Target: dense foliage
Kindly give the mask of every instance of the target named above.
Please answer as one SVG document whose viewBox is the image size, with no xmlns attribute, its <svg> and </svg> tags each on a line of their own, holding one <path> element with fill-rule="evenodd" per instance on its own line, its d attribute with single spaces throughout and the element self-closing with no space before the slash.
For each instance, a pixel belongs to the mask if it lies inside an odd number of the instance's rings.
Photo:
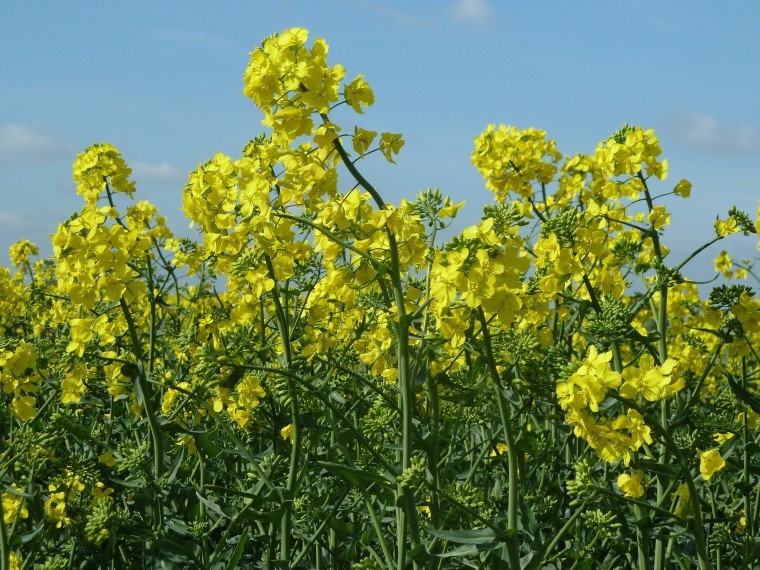
<svg viewBox="0 0 760 570">
<path fill-rule="evenodd" d="M 703 299 L 687 272 L 697 254 L 731 234 L 756 235 L 759 224 L 735 208 L 716 221 L 714 236 L 684 260 L 671 260 L 662 235 L 671 218 L 664 201 L 689 197 L 688 181 L 664 187 L 668 168 L 654 132 L 627 125 L 600 143 L 593 154 L 564 157 L 542 130 L 490 125 L 476 140 L 472 160 L 495 197 L 478 223 L 440 245 L 440 236 L 461 207 L 432 189 L 390 205 L 356 165 L 376 152 L 392 163 L 404 144 L 401 134 L 340 129 L 338 114 L 364 111 L 375 99 L 362 74 L 347 82 L 344 67 L 327 65 L 327 44 L 320 38 L 307 47 L 307 31 L 293 28 L 270 38 L 251 54 L 243 91 L 263 113 L 268 133 L 249 142 L 238 159 L 218 154 L 192 172 L 182 195 L 183 210 L 199 231 L 199 241 L 174 238 L 153 204 L 131 201 L 135 191 L 126 162 L 110 144 L 95 144 L 77 157 L 72 170 L 84 207 L 57 227 L 51 259 L 35 259 L 37 247 L 25 240 L 11 247 L 12 269 L 0 268 L 0 454 L 2 568 L 593 568 L 752 568 L 759 557 L 758 356 L 760 305 L 748 283 L 758 285 L 751 261 L 734 262 L 724 250 L 714 262 L 725 282 Z"/>
</svg>

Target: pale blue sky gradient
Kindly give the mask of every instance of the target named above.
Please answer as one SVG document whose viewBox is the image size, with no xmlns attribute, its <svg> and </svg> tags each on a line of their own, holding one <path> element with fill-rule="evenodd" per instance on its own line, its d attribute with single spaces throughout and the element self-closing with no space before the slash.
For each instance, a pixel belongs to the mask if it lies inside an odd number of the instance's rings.
<svg viewBox="0 0 760 570">
<path fill-rule="evenodd" d="M 565 154 L 588 153 L 625 122 L 655 129 L 670 164 L 670 176 L 654 190 L 666 193 L 683 177 L 694 182 L 691 200 L 667 199 L 674 221 L 664 242 L 673 245 L 673 262 L 710 236 L 714 219 L 735 204 L 754 216 L 760 194 L 760 2 L 626 0 L 521 2 L 489 0 L 389 1 L 372 0 L 266 1 L 55 2 L 4 2 L 0 12 L 0 264 L 7 265 L 7 248 L 20 238 L 31 238 L 49 256 L 49 234 L 82 204 L 70 175 L 74 156 L 96 141 L 114 144 L 133 168 L 138 198 L 154 201 L 178 234 L 194 236 L 180 210 L 182 188 L 190 171 L 218 151 L 237 157 L 245 143 L 263 130 L 259 111 L 242 94 L 242 76 L 250 53 L 268 35 L 296 25 L 310 29 L 311 38 L 324 37 L 330 46 L 329 62 L 344 64 L 350 77 L 363 72 L 378 100 L 357 122 L 366 128 L 403 133 L 407 142 L 395 167 L 376 155 L 361 165 L 389 201 L 411 198 L 426 187 L 437 187 L 456 200 L 467 199 L 458 227 L 475 223 L 491 197 L 470 161 L 473 139 L 490 123 L 543 128 Z M 754 240 L 733 237 L 723 244 L 738 257 L 756 256 Z M 711 274 L 715 247 L 687 274 L 703 278 Z"/>
</svg>

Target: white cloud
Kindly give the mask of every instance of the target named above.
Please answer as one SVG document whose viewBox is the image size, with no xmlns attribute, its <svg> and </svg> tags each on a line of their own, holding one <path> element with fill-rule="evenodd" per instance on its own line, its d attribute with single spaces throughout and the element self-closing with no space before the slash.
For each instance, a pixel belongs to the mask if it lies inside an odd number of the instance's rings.
<svg viewBox="0 0 760 570">
<path fill-rule="evenodd" d="M 8 211 L 0 210 L 0 225 L 7 227 L 24 227 L 29 225 L 31 221 L 17 213 Z"/>
<path fill-rule="evenodd" d="M 356 7 L 362 10 L 367 11 L 405 26 L 415 26 L 420 23 L 415 17 L 408 13 L 397 10 L 381 3 L 368 0 L 351 0 L 351 3 Z"/>
<path fill-rule="evenodd" d="M 173 182 L 183 180 L 187 174 L 177 167 L 167 162 L 162 162 L 158 164 L 147 162 L 137 161 L 130 164 L 135 179 L 142 181 Z"/>
<path fill-rule="evenodd" d="M 453 19 L 459 22 L 480 26 L 484 26 L 491 22 L 494 16 L 494 12 L 487 0 L 460 0 L 455 4 L 449 7 L 449 12 Z"/>
<path fill-rule="evenodd" d="M 39 161 L 47 161 L 70 156 L 71 152 L 67 143 L 56 136 L 36 125 L 30 125 L 9 123 L 0 127 L 0 164 L 9 164 Z"/>
<path fill-rule="evenodd" d="M 721 121 L 711 115 L 704 115 L 691 111 L 683 111 L 673 115 L 671 120 L 670 131 L 679 142 L 692 149 L 711 154 L 733 155 L 742 154 L 760 154 L 760 135 L 756 129 L 745 123 L 733 123 Z"/>
</svg>

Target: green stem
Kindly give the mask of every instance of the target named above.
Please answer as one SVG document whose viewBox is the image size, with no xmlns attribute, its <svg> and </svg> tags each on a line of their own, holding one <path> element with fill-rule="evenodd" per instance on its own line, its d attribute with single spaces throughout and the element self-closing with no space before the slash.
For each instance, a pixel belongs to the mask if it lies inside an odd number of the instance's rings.
<svg viewBox="0 0 760 570">
<path fill-rule="evenodd" d="M 620 401 L 641 414 L 645 421 L 662 439 L 665 445 L 676 458 L 689 489 L 691 508 L 694 519 L 694 538 L 696 545 L 700 570 L 711 570 L 705 537 L 702 517 L 701 506 L 695 483 L 686 460 L 669 432 L 653 417 L 633 401 L 619 396 L 610 392 L 610 396 Z"/>
<path fill-rule="evenodd" d="M 652 223 L 648 233 L 651 237 L 655 254 L 658 262 L 658 271 L 659 291 L 660 295 L 657 318 L 657 327 L 659 335 L 658 343 L 660 364 L 664 363 L 667 358 L 667 305 L 669 272 L 664 269 L 663 255 L 658 232 Z M 658 537 L 655 547 L 655 570 L 664 570 L 664 557 L 666 542 Z M 665 431 L 669 430 L 668 423 L 668 401 L 664 398 L 660 403 L 660 424 Z M 639 171 L 638 176 L 643 185 L 645 199 L 650 213 L 655 209 L 643 172 Z M 658 462 L 662 467 L 668 463 L 668 450 L 664 444 L 660 451 Z M 661 479 L 657 478 L 656 488 L 658 505 L 663 501 L 664 487 Z"/>
<path fill-rule="evenodd" d="M 288 383 L 288 389 L 290 400 L 290 409 L 292 429 L 292 444 L 287 482 L 286 484 L 287 496 L 283 510 L 283 515 L 281 519 L 280 551 L 280 558 L 284 560 L 290 560 L 292 507 L 293 495 L 295 491 L 302 440 L 301 433 L 300 417 L 295 387 L 290 377 L 286 376 Z M 286 312 L 283 308 L 280 298 L 280 290 L 276 274 L 270 257 L 266 253 L 264 256 L 270 277 L 275 284 L 272 293 L 272 297 L 275 307 L 275 318 L 283 351 L 284 369 L 290 370 L 292 362 L 289 330 Z"/>
<path fill-rule="evenodd" d="M 518 474 L 518 459 L 514 436 L 511 429 L 510 420 L 501 390 L 501 384 L 493 353 L 490 333 L 483 309 L 478 306 L 478 314 L 483 334 L 488 369 L 493 383 L 498 406 L 507 446 L 508 470 L 508 511 L 507 515 L 508 529 L 516 532 L 508 540 L 507 551 L 511 567 L 519 568 L 519 555 L 516 540 L 518 514 L 517 510 L 519 481 Z"/>
<path fill-rule="evenodd" d="M 200 477 L 199 486 L 199 492 L 203 495 L 205 486 L 205 465 L 202 452 L 198 450 L 199 472 Z M 204 533 L 201 543 L 201 554 L 203 563 L 208 565 L 208 536 Z M 198 521 L 202 523 L 206 522 L 206 505 L 204 501 L 201 501 L 199 505 L 199 512 Z"/>
<path fill-rule="evenodd" d="M 0 489 L 0 570 L 9 570 L 10 564 L 10 553 L 7 530 L 4 520 L 4 516 L 2 500 L 2 489 Z"/>
<path fill-rule="evenodd" d="M 386 223 L 391 262 L 389 272 L 393 289 L 394 302 L 397 310 L 398 324 L 396 328 L 397 338 L 397 356 L 399 395 L 399 404 L 402 414 L 401 467 L 402 472 L 411 466 L 413 425 L 414 395 L 409 363 L 409 325 L 405 309 L 405 303 L 397 242 L 394 234 Z M 398 553 L 397 568 L 401 570 L 406 566 L 406 531 L 408 527 L 412 549 L 420 542 L 413 491 L 407 487 L 399 485 L 396 495 L 403 496 L 403 507 L 397 509 L 397 529 Z M 380 209 L 387 209 L 385 202 L 375 188 L 358 170 L 351 160 L 341 143 L 336 136 L 333 143 L 343 163 L 357 182 L 361 186 L 369 193 Z M 321 114 L 323 121 L 330 122 L 326 114 Z M 419 567 L 415 561 L 414 568 Z"/>
<path fill-rule="evenodd" d="M 751 479 L 750 472 L 751 466 L 749 449 L 748 447 L 751 435 L 749 430 L 748 421 L 748 413 L 746 409 L 742 415 L 742 433 L 744 442 L 743 451 L 743 473 L 742 473 L 745 490 L 743 500 L 746 525 L 745 531 L 746 536 L 755 537 L 754 520 L 752 513 L 752 508 L 750 495 L 751 491 Z M 746 357 L 742 357 L 742 387 L 747 390 L 747 366 Z M 749 557 L 749 552 L 750 542 L 745 540 L 745 552 L 747 557 Z"/>
<path fill-rule="evenodd" d="M 163 471 L 164 457 L 163 441 L 153 405 L 153 395 L 149 384 L 146 379 L 144 367 L 140 367 L 136 374 L 136 381 L 142 396 L 143 406 L 148 423 L 153 445 L 154 463 L 154 481 L 156 485 Z M 127 324 L 135 356 L 140 363 L 144 363 L 144 357 L 133 318 L 128 305 L 122 296 L 119 301 Z M 158 528 L 163 528 L 163 502 L 160 494 L 157 494 L 156 516 Z"/>
<path fill-rule="evenodd" d="M 383 533 L 380 521 L 365 488 L 361 486 L 356 487 L 362 496 L 382 551 L 385 558 L 385 563 L 388 570 L 392 570 L 395 565 Z M 354 462 L 349 451 L 344 443 L 339 438 L 334 438 L 332 442 L 337 443 L 337 445 L 344 457 L 348 466 L 354 468 Z M 328 416 L 331 426 L 331 439 L 336 434 L 335 412 L 332 411 Z"/>
</svg>

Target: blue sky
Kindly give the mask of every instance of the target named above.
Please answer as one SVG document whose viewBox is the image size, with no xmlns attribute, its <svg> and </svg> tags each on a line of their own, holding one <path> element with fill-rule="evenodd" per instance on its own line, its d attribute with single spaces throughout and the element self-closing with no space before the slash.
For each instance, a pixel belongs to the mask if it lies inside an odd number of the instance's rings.
<svg viewBox="0 0 760 570">
<path fill-rule="evenodd" d="M 49 256 L 49 234 L 82 204 L 70 175 L 74 156 L 96 141 L 115 144 L 133 169 L 138 198 L 155 202 L 176 233 L 193 236 L 180 210 L 181 190 L 190 171 L 218 151 L 237 157 L 245 143 L 263 130 L 260 112 L 242 94 L 242 76 L 250 53 L 268 35 L 296 25 L 310 30 L 311 38 L 324 37 L 330 46 L 330 62 L 344 64 L 350 77 L 362 72 L 376 93 L 376 103 L 358 120 L 364 128 L 403 133 L 407 142 L 395 167 L 376 155 L 361 166 L 391 202 L 433 186 L 467 205 L 460 215 L 459 227 L 476 222 L 491 197 L 469 159 L 474 139 L 490 122 L 545 129 L 563 154 L 588 153 L 625 122 L 655 129 L 670 164 L 670 176 L 654 190 L 667 192 L 683 177 L 694 182 L 691 200 L 668 199 L 673 224 L 665 241 L 673 247 L 673 262 L 710 236 L 714 219 L 735 204 L 755 215 L 760 185 L 760 2 L 624 0 L 520 2 L 489 0 L 386 1 L 366 0 L 200 2 L 196 1 L 50 2 L 4 2 L 0 13 L 0 264 L 7 265 L 7 248 L 20 238 L 30 238 Z M 734 236 L 724 246 L 739 258 L 756 256 L 755 241 Z M 709 275 L 717 248 L 689 272 L 696 277 Z"/>
</svg>

